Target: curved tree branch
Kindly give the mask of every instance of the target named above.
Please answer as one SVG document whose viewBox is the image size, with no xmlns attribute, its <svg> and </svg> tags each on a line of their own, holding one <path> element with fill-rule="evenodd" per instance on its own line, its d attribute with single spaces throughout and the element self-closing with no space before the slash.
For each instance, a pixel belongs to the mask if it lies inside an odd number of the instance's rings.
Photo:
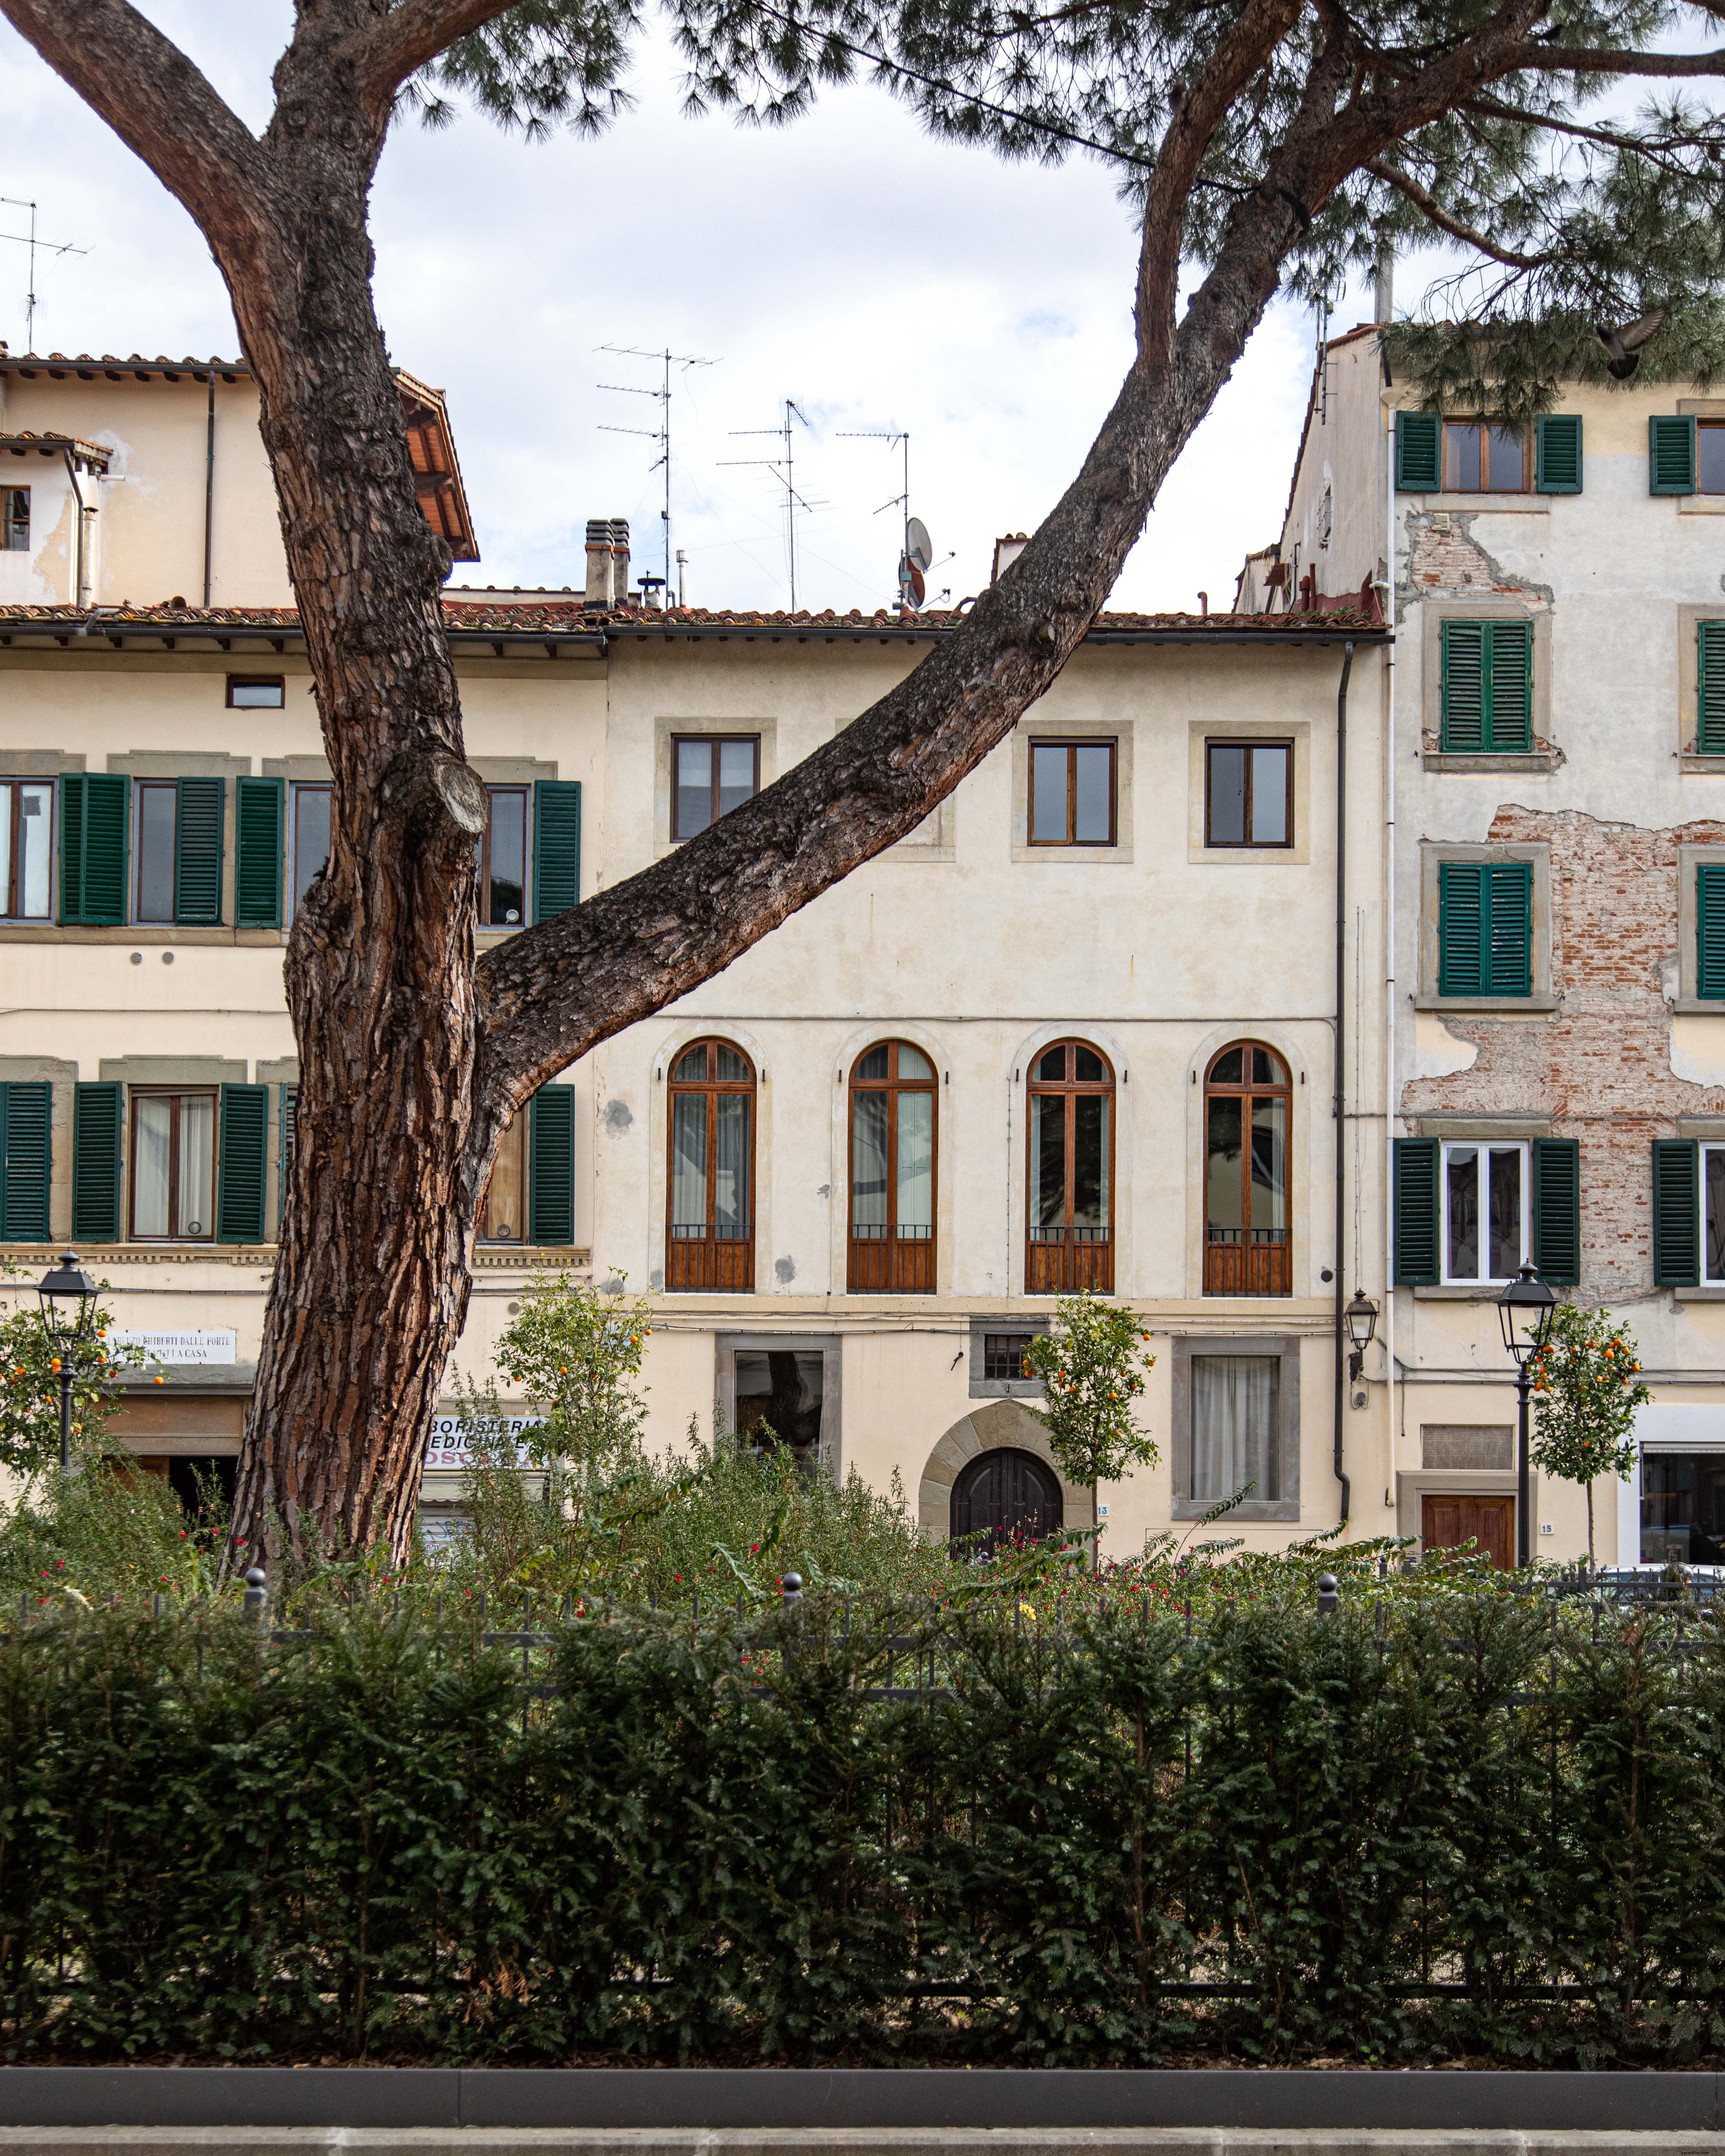
<svg viewBox="0 0 1725 2156">
<path fill-rule="evenodd" d="M 1531 271 L 1568 258 L 1565 250 L 1553 250 L 1534 257 L 1511 250 L 1445 211 L 1434 196 L 1409 176 L 1377 158 L 1366 162 L 1360 169 L 1389 184 L 1420 210 L 1430 223 L 1453 239 L 1511 268 Z"/>
<path fill-rule="evenodd" d="M 355 53 L 357 80 L 362 95 L 376 107 L 388 108 L 404 83 L 454 43 L 508 11 L 514 0 L 403 0 L 403 4 L 393 8 L 373 28 L 357 40 Z"/>
</svg>

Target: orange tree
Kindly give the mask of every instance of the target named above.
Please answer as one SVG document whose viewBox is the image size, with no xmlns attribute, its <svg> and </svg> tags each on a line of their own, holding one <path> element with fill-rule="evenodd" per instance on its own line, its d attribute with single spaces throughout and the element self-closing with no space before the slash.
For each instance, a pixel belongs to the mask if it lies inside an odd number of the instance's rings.
<svg viewBox="0 0 1725 2156">
<path fill-rule="evenodd" d="M 59 1459 L 60 1361 L 42 1325 L 32 1297 L 0 1318 L 0 1466 L 28 1479 L 55 1464 Z M 99 1450 L 108 1423 L 120 1405 L 116 1381 L 121 1370 L 143 1360 L 136 1350 L 116 1344 L 112 1317 L 98 1306 L 90 1338 L 81 1346 L 73 1369 L 72 1423 L 74 1448 L 85 1451 Z"/>
<path fill-rule="evenodd" d="M 1584 1486 L 1587 1492 L 1589 1568 L 1592 1571 L 1595 1553 L 1592 1483 L 1602 1475 L 1625 1477 L 1634 1466 L 1632 1433 L 1635 1412 L 1652 1397 L 1640 1378 L 1641 1366 L 1627 1324 L 1612 1322 L 1609 1312 L 1563 1305 L 1554 1312 L 1549 1337 L 1530 1367 L 1536 1427 L 1529 1455 L 1542 1471 Z"/>
<path fill-rule="evenodd" d="M 1043 1423 L 1057 1466 L 1067 1481 L 1090 1486 L 1096 1500 L 1101 1481 L 1118 1479 L 1132 1465 L 1155 1465 L 1161 1455 L 1153 1440 L 1139 1425 L 1133 1409 L 1156 1358 L 1142 1352 L 1149 1337 L 1129 1310 L 1098 1301 L 1086 1292 L 1059 1301 L 1055 1329 L 1032 1340 L 1024 1356 L 1024 1373 L 1044 1384 L 1045 1402 L 1032 1410 Z M 1096 1548 L 1100 1563 L 1100 1513 L 1098 1509 Z"/>
</svg>

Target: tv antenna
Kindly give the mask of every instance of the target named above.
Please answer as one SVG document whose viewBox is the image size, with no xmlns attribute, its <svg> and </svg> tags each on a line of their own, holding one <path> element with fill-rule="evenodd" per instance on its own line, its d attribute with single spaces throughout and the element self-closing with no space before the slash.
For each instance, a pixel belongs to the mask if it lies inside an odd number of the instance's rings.
<svg viewBox="0 0 1725 2156">
<path fill-rule="evenodd" d="M 672 366 L 679 366 L 685 372 L 693 367 L 710 367 L 718 362 L 706 358 L 639 348 L 605 346 L 598 349 L 615 356 L 631 356 L 662 362 L 664 372 L 662 388 L 645 389 L 632 385 L 597 384 L 601 390 L 649 397 L 660 403 L 660 422 L 655 429 L 639 429 L 601 424 L 598 430 L 625 433 L 658 443 L 660 453 L 648 470 L 664 469 L 664 505 L 661 512 L 664 547 L 664 588 L 667 604 L 672 587 L 670 408 Z"/>
<path fill-rule="evenodd" d="M 36 258 L 39 249 L 54 254 L 87 254 L 90 250 L 65 243 L 52 243 L 39 239 L 37 230 L 38 204 L 33 199 L 0 198 L 0 204 L 26 208 L 29 214 L 29 228 L 27 235 L 0 234 L 0 239 L 26 245 L 28 249 L 28 269 L 26 306 L 26 346 L 28 353 L 34 353 L 34 318 L 37 307 L 36 280 Z"/>
<path fill-rule="evenodd" d="M 798 493 L 794 485 L 793 454 L 793 419 L 798 421 L 807 429 L 809 424 L 805 416 L 789 397 L 783 400 L 783 419 L 781 426 L 766 429 L 730 430 L 735 437 L 776 435 L 783 444 L 780 456 L 754 459 L 721 460 L 728 468 L 764 467 L 773 470 L 785 490 L 786 542 L 791 611 L 796 612 L 796 546 L 794 517 L 799 507 L 808 515 L 822 504 L 811 504 Z"/>
<path fill-rule="evenodd" d="M 926 573 L 933 561 L 932 544 L 924 524 L 910 514 L 909 430 L 875 430 L 846 434 L 840 438 L 875 439 L 902 448 L 902 492 L 883 504 L 873 513 L 878 515 L 895 507 L 901 511 L 902 538 L 898 572 L 899 603 L 901 610 L 916 611 L 926 598 Z"/>
</svg>

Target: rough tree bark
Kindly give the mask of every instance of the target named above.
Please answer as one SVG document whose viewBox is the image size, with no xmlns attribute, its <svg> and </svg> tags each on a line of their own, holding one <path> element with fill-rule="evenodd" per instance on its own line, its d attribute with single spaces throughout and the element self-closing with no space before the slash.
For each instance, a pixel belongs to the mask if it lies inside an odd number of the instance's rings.
<svg viewBox="0 0 1725 2156">
<path fill-rule="evenodd" d="M 400 85 L 453 38 L 504 12 L 505 0 L 301 0 L 266 133 L 254 139 L 181 54 L 123 0 L 0 0 L 2 11 L 180 198 L 204 233 L 228 285 L 253 370 L 334 781 L 330 864 L 290 932 L 285 978 L 301 1062 L 296 1145 L 241 1471 L 235 1529 L 266 1563 L 301 1537 L 405 1548 L 417 1501 L 425 1429 L 468 1306 L 469 1253 L 478 1204 L 502 1128 L 534 1089 L 598 1043 L 709 978 L 789 915 L 911 829 L 995 747 L 1058 675 L 1110 591 L 1167 474 L 1245 346 L 1305 223 L 1350 170 L 1510 68 L 1542 9 L 1532 0 L 1502 8 L 1460 51 L 1416 69 L 1378 99 L 1351 95 L 1345 23 L 1312 66 L 1305 100 L 1259 187 L 1235 202 L 1215 264 L 1181 316 L 1177 288 L 1189 195 L 1217 127 L 1301 13 L 1304 0 L 1248 0 L 1176 104 L 1150 181 L 1138 267 L 1134 363 L 1081 471 L 1013 568 L 902 685 L 788 776 L 667 860 L 475 961 L 475 846 L 485 795 L 464 756 L 458 694 L 438 607 L 447 557 L 418 513 L 399 407 L 372 303 L 367 191 Z"/>
</svg>

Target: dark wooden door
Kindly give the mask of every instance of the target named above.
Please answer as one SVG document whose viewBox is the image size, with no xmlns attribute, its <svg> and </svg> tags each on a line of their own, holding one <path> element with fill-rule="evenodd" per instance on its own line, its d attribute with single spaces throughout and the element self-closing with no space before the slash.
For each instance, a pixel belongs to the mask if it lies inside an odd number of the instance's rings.
<svg viewBox="0 0 1725 2156">
<path fill-rule="evenodd" d="M 954 1537 L 973 1537 L 968 1547 L 978 1554 L 990 1553 L 1001 1543 L 1036 1540 L 1059 1531 L 1064 1522 L 1060 1483 L 1051 1468 L 1034 1455 L 1014 1450 L 999 1448 L 967 1464 L 954 1482 L 951 1502 L 951 1532 Z"/>
<path fill-rule="evenodd" d="M 1423 1496 L 1421 1537 L 1426 1550 L 1460 1548 L 1471 1541 L 1490 1557 L 1496 1568 L 1508 1570 L 1513 1563 L 1514 1500 L 1507 1496 L 1446 1495 Z"/>
</svg>

